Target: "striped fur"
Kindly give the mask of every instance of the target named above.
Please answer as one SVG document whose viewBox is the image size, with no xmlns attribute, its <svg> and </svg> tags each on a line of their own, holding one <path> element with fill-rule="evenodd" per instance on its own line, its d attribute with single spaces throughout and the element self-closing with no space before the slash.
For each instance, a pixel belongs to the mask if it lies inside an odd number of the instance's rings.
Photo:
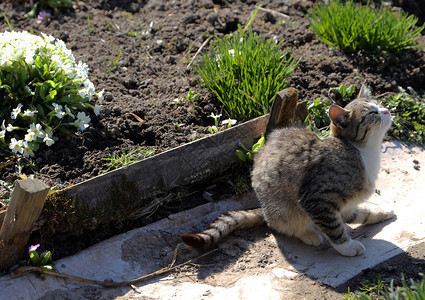
<svg viewBox="0 0 425 300">
<path fill-rule="evenodd" d="M 393 216 L 393 212 L 374 211 L 357 206 L 374 193 L 379 167 L 381 146 L 383 138 L 391 124 L 391 117 L 388 110 L 377 106 L 367 94 L 363 87 L 358 98 L 343 108 L 336 106 L 331 107 L 329 113 L 332 122 L 330 136 L 326 139 L 320 139 L 312 132 L 302 128 L 287 128 L 276 130 L 269 135 L 265 146 L 255 157 L 252 175 L 252 185 L 262 208 L 257 210 L 230 212 L 221 216 L 205 230 L 197 234 L 181 234 L 182 241 L 190 248 L 204 249 L 212 246 L 221 238 L 238 228 L 246 228 L 266 222 L 269 227 L 280 233 L 297 237 L 307 244 L 316 246 L 321 244 L 324 235 L 339 253 L 346 256 L 360 255 L 365 251 L 362 244 L 351 239 L 345 229 L 344 222 L 370 224 L 382 221 Z"/>
<path fill-rule="evenodd" d="M 264 223 L 264 219 L 261 207 L 256 209 L 243 211 L 230 211 L 225 214 L 221 215 L 203 231 L 197 234 L 181 234 L 180 237 L 186 246 L 191 249 L 206 249 L 211 247 L 217 243 L 221 238 L 238 229 L 245 229 L 260 225 Z"/>
</svg>

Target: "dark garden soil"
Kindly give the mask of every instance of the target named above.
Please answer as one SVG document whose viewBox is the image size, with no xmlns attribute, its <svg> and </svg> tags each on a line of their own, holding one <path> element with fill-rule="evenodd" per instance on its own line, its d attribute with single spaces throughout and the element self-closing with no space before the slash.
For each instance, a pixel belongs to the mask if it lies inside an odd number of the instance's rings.
<svg viewBox="0 0 425 300">
<path fill-rule="evenodd" d="M 76 183 L 106 172 L 108 161 L 103 159 L 114 153 L 129 152 L 140 147 L 144 150 L 154 150 L 158 153 L 208 135 L 208 127 L 214 124 L 209 114 L 222 112 L 222 107 L 213 94 L 199 85 L 193 70 L 188 64 L 207 37 L 213 35 L 219 37 L 237 30 L 237 24 L 246 24 L 257 6 L 257 1 L 134 1 L 73 1 L 74 9 L 59 14 L 46 23 L 33 19 L 24 18 L 29 6 L 7 3 L 0 4 L 0 10 L 4 12 L 14 29 L 32 31 L 37 34 L 44 32 L 65 41 L 77 59 L 89 64 L 90 78 L 98 91 L 105 89 L 105 102 L 99 117 L 92 116 L 91 126 L 83 132 L 63 138 L 44 151 L 40 151 L 34 159 L 36 176 L 55 185 L 58 180 L 66 184 Z M 391 91 L 396 92 L 398 86 L 410 86 L 420 93 L 425 91 L 425 52 L 406 51 L 400 54 L 380 57 L 370 55 L 348 56 L 318 41 L 303 16 L 311 5 L 312 1 L 286 1 L 283 6 L 280 1 L 262 1 L 263 8 L 286 14 L 290 18 L 285 18 L 277 13 L 260 11 L 250 26 L 253 31 L 285 41 L 281 48 L 289 47 L 300 61 L 299 66 L 292 77 L 290 85 L 298 89 L 300 100 L 329 97 L 329 88 L 344 84 L 354 84 L 357 88 L 365 81 L 375 94 Z M 172 99 L 186 96 L 190 88 L 200 94 L 200 98 L 193 103 L 177 104 Z M 121 55 L 117 66 L 110 68 L 112 60 L 120 51 Z M 4 169 L 1 176 L 6 181 L 11 170 Z M 9 30 L 1 16 L 1 31 Z M 423 14 L 418 17 L 424 18 L 424 10 L 416 9 Z M 32 171 L 24 170 L 28 176 Z M 194 64 L 201 58 L 199 54 Z"/>
<path fill-rule="evenodd" d="M 74 8 L 58 14 L 46 23 L 23 17 L 29 10 L 29 6 L 18 1 L 14 4 L 1 1 L 0 9 L 8 18 L 15 31 L 28 30 L 37 34 L 43 32 L 65 41 L 77 60 L 81 60 L 90 66 L 90 79 L 98 91 L 105 89 L 104 105 L 99 116 L 91 115 L 91 126 L 83 132 L 62 138 L 51 147 L 37 153 L 34 159 L 35 168 L 22 170 L 27 176 L 34 172 L 36 177 L 54 185 L 59 181 L 65 185 L 77 183 L 106 172 L 108 164 L 107 158 L 114 153 L 129 152 L 135 149 L 154 150 L 159 153 L 208 135 L 208 127 L 213 125 L 213 119 L 208 115 L 222 113 L 222 107 L 215 96 L 198 83 L 194 70 L 188 64 L 206 39 L 212 35 L 219 37 L 237 30 L 237 24 L 246 25 L 259 1 L 247 0 L 224 1 L 214 0 L 180 0 L 172 1 L 150 0 L 95 0 L 81 1 L 73 0 Z M 284 41 L 281 48 L 290 48 L 300 63 L 289 84 L 298 90 L 300 100 L 322 98 L 330 98 L 329 89 L 343 84 L 352 84 L 359 88 L 363 82 L 369 85 L 375 95 L 387 92 L 397 92 L 397 87 L 411 87 L 421 94 L 425 94 L 425 53 L 423 49 L 419 51 L 407 51 L 394 55 L 378 56 L 365 53 L 361 55 L 346 55 L 318 41 L 304 16 L 314 2 L 305 0 L 263 0 L 261 9 L 249 27 L 255 32 Z M 425 1 L 398 0 L 391 9 L 400 10 L 402 6 L 411 13 L 416 13 L 422 23 L 425 18 Z M 176 104 L 173 99 L 186 96 L 190 88 L 200 94 L 200 98 L 192 103 Z M 16 179 L 15 167 L 1 169 L 0 179 L 12 181 Z M 423 266 L 407 262 L 403 267 L 405 274 L 417 274 Z M 1 15 L 0 20 L 0 31 L 7 31 L 8 27 Z M 111 60 L 121 52 L 118 64 L 111 67 Z M 409 261 L 410 254 L 406 253 L 396 259 Z M 380 274 L 394 274 L 385 268 L 379 270 Z M 425 250 L 421 247 L 418 255 L 423 259 Z M 194 65 L 202 58 L 199 54 L 195 59 Z M 425 43 L 423 36 L 420 43 Z"/>
</svg>

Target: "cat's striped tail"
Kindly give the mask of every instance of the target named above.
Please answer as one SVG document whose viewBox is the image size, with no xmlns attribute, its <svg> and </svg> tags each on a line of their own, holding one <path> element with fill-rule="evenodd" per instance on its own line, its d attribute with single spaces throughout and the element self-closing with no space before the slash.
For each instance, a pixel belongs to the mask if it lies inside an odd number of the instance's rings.
<svg viewBox="0 0 425 300">
<path fill-rule="evenodd" d="M 180 234 L 181 239 L 187 248 L 191 249 L 204 250 L 213 246 L 222 238 L 234 231 L 238 229 L 244 229 L 249 228 L 263 224 L 265 221 L 261 207 L 256 209 L 236 211 L 231 211 L 221 215 L 214 221 L 203 231 L 199 233 L 185 234 Z"/>
</svg>

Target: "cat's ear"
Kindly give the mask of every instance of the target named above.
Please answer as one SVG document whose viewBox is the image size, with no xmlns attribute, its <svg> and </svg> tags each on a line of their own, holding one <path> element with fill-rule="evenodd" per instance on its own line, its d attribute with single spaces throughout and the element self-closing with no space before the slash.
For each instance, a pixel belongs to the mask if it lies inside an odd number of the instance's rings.
<svg viewBox="0 0 425 300">
<path fill-rule="evenodd" d="M 358 98 L 368 98 L 372 97 L 372 95 L 370 90 L 366 85 L 362 84 L 361 88 L 357 97 Z"/>
<path fill-rule="evenodd" d="M 342 129 L 347 127 L 347 121 L 349 113 L 349 112 L 337 105 L 332 105 L 329 110 L 329 114 L 330 118 L 335 126 L 338 128 Z"/>
</svg>

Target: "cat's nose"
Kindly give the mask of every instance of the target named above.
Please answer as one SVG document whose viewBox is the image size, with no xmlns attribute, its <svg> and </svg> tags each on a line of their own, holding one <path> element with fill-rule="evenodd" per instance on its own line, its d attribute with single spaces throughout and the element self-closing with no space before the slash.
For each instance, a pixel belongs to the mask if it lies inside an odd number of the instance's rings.
<svg viewBox="0 0 425 300">
<path fill-rule="evenodd" d="M 385 111 L 384 109 L 384 114 L 390 114 L 389 110 L 387 108 Z"/>
</svg>

